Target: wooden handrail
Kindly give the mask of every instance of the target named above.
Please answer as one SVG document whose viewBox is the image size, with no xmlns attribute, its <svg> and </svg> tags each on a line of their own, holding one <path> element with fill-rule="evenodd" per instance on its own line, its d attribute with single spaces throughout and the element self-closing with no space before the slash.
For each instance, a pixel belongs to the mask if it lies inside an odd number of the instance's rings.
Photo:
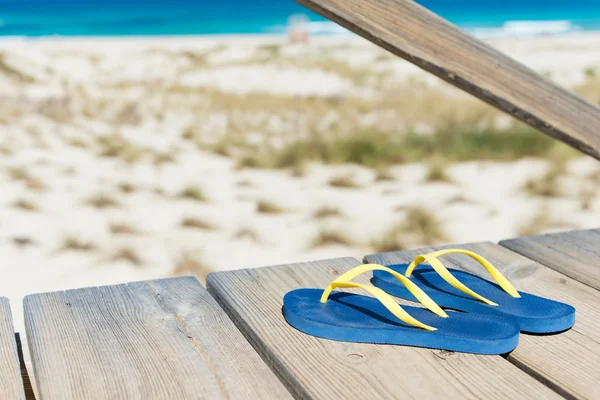
<svg viewBox="0 0 600 400">
<path fill-rule="evenodd" d="M 523 121 L 535 128 L 600 160 L 600 108 L 545 78 L 534 71 L 487 44 L 466 33 L 454 25 L 411 0 L 295 0 L 331 20 L 336 22 L 381 47 L 401 57 L 495 107 Z"/>
</svg>

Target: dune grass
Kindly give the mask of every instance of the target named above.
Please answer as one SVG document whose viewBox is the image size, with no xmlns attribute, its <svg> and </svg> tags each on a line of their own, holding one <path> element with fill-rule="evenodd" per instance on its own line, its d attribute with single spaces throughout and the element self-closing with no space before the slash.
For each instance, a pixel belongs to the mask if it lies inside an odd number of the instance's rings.
<svg viewBox="0 0 600 400">
<path fill-rule="evenodd" d="M 427 166 L 427 172 L 425 178 L 425 182 L 439 182 L 450 183 L 453 181 L 449 176 L 447 171 L 448 165 L 442 160 L 438 158 L 435 158 L 430 160 Z"/>
<path fill-rule="evenodd" d="M 111 222 L 109 228 L 111 233 L 117 235 L 137 235 L 141 233 L 137 228 L 125 222 Z"/>
<path fill-rule="evenodd" d="M 381 237 L 371 241 L 371 247 L 377 252 L 385 252 L 403 250 L 409 247 L 416 247 L 426 245 L 434 245 L 448 240 L 441 223 L 435 215 L 426 209 L 421 207 L 408 207 L 403 210 L 406 215 L 404 221 L 398 222 L 390 226 Z"/>
<path fill-rule="evenodd" d="M 7 172 L 11 179 L 18 181 L 26 181 L 30 179 L 31 179 L 31 175 L 27 168 L 23 167 L 11 167 L 7 169 Z"/>
<path fill-rule="evenodd" d="M 99 137 L 97 140 L 97 144 L 100 149 L 98 154 L 100 157 L 115 158 L 119 159 L 127 163 L 134 163 L 140 161 L 143 157 L 149 153 L 147 150 L 128 141 L 122 136 L 118 134 L 111 134 L 113 135 Z"/>
<path fill-rule="evenodd" d="M 117 186 L 118 189 L 122 192 L 128 194 L 132 193 L 136 191 L 136 187 L 134 184 L 127 182 L 120 182 Z"/>
<path fill-rule="evenodd" d="M 62 251 L 90 252 L 97 249 L 96 245 L 89 241 L 85 241 L 77 237 L 73 236 L 66 236 L 63 240 L 63 242 L 59 250 Z"/>
<path fill-rule="evenodd" d="M 242 240 L 246 239 L 252 242 L 258 243 L 262 242 L 259 234 L 255 229 L 248 227 L 240 227 L 233 235 L 234 238 Z"/>
<path fill-rule="evenodd" d="M 287 210 L 272 201 L 263 199 L 257 202 L 257 212 L 263 214 L 282 214 L 286 212 Z"/>
<path fill-rule="evenodd" d="M 312 215 L 313 219 L 318 220 L 326 219 L 329 218 L 334 217 L 338 217 L 342 216 L 342 214 L 339 210 L 339 209 L 329 206 L 324 206 L 315 210 Z"/>
<path fill-rule="evenodd" d="M 122 206 L 117 199 L 107 194 L 103 193 L 98 193 L 91 196 L 84 200 L 84 203 L 98 209 L 118 208 Z"/>
<path fill-rule="evenodd" d="M 143 260 L 141 257 L 133 248 L 123 247 L 114 252 L 111 257 L 111 261 L 116 262 L 120 261 L 124 261 L 129 263 L 135 266 L 140 266 L 143 264 Z"/>
<path fill-rule="evenodd" d="M 25 199 L 18 199 L 14 202 L 13 203 L 13 207 L 17 208 L 24 211 L 30 212 L 34 212 L 39 210 L 39 206 L 33 202 L 29 200 Z"/>
<path fill-rule="evenodd" d="M 204 283 L 208 274 L 214 270 L 214 269 L 205 262 L 200 256 L 191 254 L 190 252 L 183 252 L 177 259 L 171 274 L 176 276 L 191 275 L 196 276 L 200 281 Z"/>
<path fill-rule="evenodd" d="M 183 218 L 180 223 L 180 227 L 186 228 L 202 230 L 212 230 L 216 229 L 213 224 L 202 219 L 197 217 L 188 217 Z"/>
<path fill-rule="evenodd" d="M 371 246 L 376 253 L 385 252 L 398 251 L 405 250 L 407 247 L 404 236 L 405 230 L 404 224 L 395 224 L 386 231 L 381 237 L 371 241 Z"/>
<path fill-rule="evenodd" d="M 318 233 L 311 242 L 311 247 L 315 248 L 335 245 L 348 246 L 352 246 L 353 242 L 344 232 L 340 230 L 336 230 L 329 228 L 322 228 Z"/>
<path fill-rule="evenodd" d="M 353 175 L 349 174 L 342 174 L 344 175 L 339 175 L 331 177 L 328 182 L 329 186 L 336 188 L 355 189 L 360 188 L 360 185 L 355 182 Z"/>
<path fill-rule="evenodd" d="M 199 202 L 207 202 L 208 200 L 203 191 L 199 186 L 191 185 L 186 187 L 182 189 L 178 195 L 179 198 L 191 200 Z"/>
<path fill-rule="evenodd" d="M 562 196 L 563 194 L 559 179 L 564 174 L 564 167 L 555 165 L 548 170 L 542 177 L 528 180 L 523 186 L 522 189 L 531 196 L 547 197 L 549 198 Z"/>
<path fill-rule="evenodd" d="M 573 229 L 572 225 L 563 221 L 559 220 L 553 218 L 547 205 L 545 204 L 539 207 L 537 211 L 530 219 L 520 223 L 517 227 L 517 236 L 532 236 L 546 233 L 551 230 L 566 229 Z"/>
<path fill-rule="evenodd" d="M 23 84 L 29 84 L 35 82 L 34 78 L 15 68 L 10 63 L 6 61 L 6 55 L 0 52 L 0 74 L 1 74 L 11 79 L 16 82 Z"/>
<path fill-rule="evenodd" d="M 404 225 L 405 231 L 419 235 L 423 243 L 428 244 L 434 244 L 434 243 L 447 240 L 447 237 L 442 228 L 442 225 L 438 218 L 433 213 L 422 207 L 411 207 L 406 210 L 406 219 Z"/>
<path fill-rule="evenodd" d="M 375 181 L 378 182 L 389 182 L 397 180 L 395 176 L 389 169 L 385 168 L 377 168 L 376 170 Z"/>
<path fill-rule="evenodd" d="M 583 186 L 580 190 L 579 196 L 580 198 L 580 207 L 582 211 L 589 211 L 592 209 L 593 203 L 596 198 L 597 194 L 597 188 L 589 186 Z"/>
<path fill-rule="evenodd" d="M 423 135 L 413 132 L 389 132 L 373 129 L 356 130 L 346 134 L 315 135 L 291 142 L 280 148 L 263 149 L 261 154 L 240 149 L 241 153 L 238 157 L 238 166 L 256 168 L 293 168 L 311 161 L 327 164 L 356 164 L 376 168 L 413 162 L 434 162 L 440 166 L 447 163 L 478 160 L 501 161 L 512 161 L 526 157 L 547 157 L 558 148 L 567 146 L 520 123 L 515 123 L 513 127 L 507 130 L 485 129 L 477 129 L 467 126 L 461 127 L 449 126 L 432 135 Z M 576 152 L 569 155 L 575 156 Z"/>
</svg>

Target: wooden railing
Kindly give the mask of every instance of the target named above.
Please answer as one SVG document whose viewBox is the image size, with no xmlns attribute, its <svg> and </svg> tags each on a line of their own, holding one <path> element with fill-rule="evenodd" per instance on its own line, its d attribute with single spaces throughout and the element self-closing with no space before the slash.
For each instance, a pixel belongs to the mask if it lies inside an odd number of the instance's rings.
<svg viewBox="0 0 600 400">
<path fill-rule="evenodd" d="M 497 108 L 525 122 L 533 127 L 600 160 L 600 109 L 584 99 L 561 87 L 487 44 L 473 37 L 447 21 L 411 0 L 296 0 L 306 6 L 376 44 Z"/>
</svg>

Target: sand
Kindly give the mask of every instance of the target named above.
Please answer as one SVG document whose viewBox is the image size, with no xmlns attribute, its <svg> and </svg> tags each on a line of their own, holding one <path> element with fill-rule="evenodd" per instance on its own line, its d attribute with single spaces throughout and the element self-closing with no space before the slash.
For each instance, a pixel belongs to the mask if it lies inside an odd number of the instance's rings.
<svg viewBox="0 0 600 400">
<path fill-rule="evenodd" d="M 437 217 L 443 237 L 433 238 L 436 243 L 494 241 L 517 236 L 535 215 L 553 216 L 539 228 L 544 231 L 598 227 L 600 202 L 596 183 L 587 177 L 599 169 L 596 161 L 583 157 L 569 163 L 559 182 L 563 194 L 550 199 L 527 194 L 522 188 L 529 179 L 542 176 L 551 166 L 544 160 L 525 159 L 514 162 L 466 162 L 448 166 L 449 182 L 425 182 L 426 165 L 408 164 L 390 167 L 391 181 L 378 181 L 374 170 L 361 166 L 309 164 L 303 176 L 294 176 L 288 170 L 238 169 L 234 158 L 220 155 L 182 139 L 182 131 L 191 126 L 216 140 L 228 130 L 235 115 L 227 115 L 193 91 L 201 89 L 236 95 L 265 95 L 296 98 L 377 97 L 377 85 L 364 84 L 350 75 L 294 65 L 270 65 L 270 53 L 342 61 L 357 69 L 371 68 L 385 74 L 387 81 L 414 81 L 454 93 L 446 85 L 402 60 L 395 59 L 363 40 L 351 36 L 315 39 L 307 45 L 287 45 L 280 37 L 90 38 L 5 39 L 0 42 L 0 59 L 6 68 L 0 71 L 0 274 L 0 294 L 11 299 L 17 331 L 23 331 L 21 298 L 28 294 L 167 277 L 194 271 L 202 280 L 206 272 L 347 256 L 361 257 L 374 251 L 376 244 L 394 224 L 402 224 L 414 207 L 424 207 Z M 569 88 L 583 83 L 593 69 L 600 66 L 600 34 L 580 34 L 553 38 L 495 40 L 490 43 Z M 287 119 L 264 118 L 259 112 L 243 118 L 256 118 L 255 130 L 243 131 L 248 141 L 264 141 L 263 131 L 269 130 L 269 140 L 280 140 L 276 133 L 291 134 L 297 127 Z M 144 154 L 132 158 L 103 156 L 97 142 L 116 133 L 142 149 Z M 184 102 L 155 94 L 165 85 L 190 94 Z M 330 178 L 350 175 L 357 188 L 341 188 L 328 185 Z M 320 232 L 336 232 L 339 243 L 314 246 Z M 181 198 L 182 190 L 201 187 L 204 199 Z M 323 207 L 335 208 L 339 214 L 319 219 L 313 213 Z M 281 209 L 266 213 L 259 210 L 260 201 L 269 201 Z M 205 227 L 181 227 L 185 218 L 200 220 Z M 595 190 L 583 208 L 581 192 L 583 186 Z M 406 234 L 407 246 L 424 245 L 418 240 Z"/>
</svg>

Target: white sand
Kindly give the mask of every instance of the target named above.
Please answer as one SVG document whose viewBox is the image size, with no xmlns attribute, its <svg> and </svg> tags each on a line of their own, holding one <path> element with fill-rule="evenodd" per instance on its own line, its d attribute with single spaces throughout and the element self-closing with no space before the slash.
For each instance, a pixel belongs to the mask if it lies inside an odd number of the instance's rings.
<svg viewBox="0 0 600 400">
<path fill-rule="evenodd" d="M 599 167 L 595 161 L 583 158 L 572 163 L 561 181 L 565 195 L 549 200 L 527 196 L 520 188 L 530 178 L 542 175 L 548 167 L 544 161 L 526 160 L 510 163 L 462 163 L 449 168 L 452 183 L 426 183 L 424 165 L 405 165 L 391 168 L 395 182 L 374 182 L 375 172 L 364 167 L 311 165 L 305 177 L 292 177 L 288 171 L 236 169 L 234 160 L 205 151 L 181 139 L 181 131 L 190 125 L 219 137 L 230 125 L 229 117 L 192 93 L 185 104 L 156 95 L 151 86 L 168 83 L 186 88 L 207 87 L 227 93 L 266 93 L 282 96 L 375 96 L 373 90 L 332 72 L 249 62 L 261 46 L 282 43 L 281 37 L 206 38 L 190 37 L 155 39 L 9 39 L 0 41 L 0 53 L 7 64 L 36 80 L 28 85 L 0 73 L 0 148 L 7 147 L 12 154 L 0 156 L 0 275 L 0 295 L 11 298 L 17 330 L 23 331 L 21 300 L 25 294 L 172 276 L 176 263 L 186 256 L 199 260 L 214 271 L 346 256 L 360 257 L 372 251 L 372 244 L 395 222 L 403 222 L 408 207 L 424 206 L 440 218 L 448 242 L 495 241 L 517 235 L 518 228 L 544 206 L 557 221 L 573 227 L 598 227 L 600 200 L 597 194 L 588 210 L 581 209 L 580 187 L 588 182 L 585 177 Z M 584 81 L 586 68 L 600 67 L 600 34 L 587 34 L 560 38 L 494 41 L 495 45 L 538 71 L 550 73 L 559 83 L 571 87 Z M 308 58 L 325 55 L 365 69 L 386 54 L 359 38 L 321 38 L 306 46 L 282 46 L 283 54 L 302 54 Z M 130 165 L 118 159 L 99 157 L 95 139 L 116 132 L 139 146 L 174 155 L 174 162 L 157 167 L 145 159 Z M 395 80 L 417 79 L 437 86 L 439 81 L 407 63 L 390 57 L 372 67 L 390 73 Z M 311 243 L 321 228 L 344 232 L 354 244 L 312 247 Z M 99 209 L 84 204 L 86 199 L 101 192 L 122 204 L 119 208 Z M 11 175 L 11 168 L 23 168 L 47 188 L 39 193 Z M 136 123 L 117 125 L 112 121 L 129 101 L 138 106 Z M 326 183 L 331 177 L 350 173 L 362 189 L 335 189 Z M 210 200 L 206 202 L 180 199 L 176 195 L 188 185 L 199 185 Z M 214 225 L 214 230 L 182 229 L 179 224 L 184 217 L 197 217 Z M 286 209 L 285 213 L 273 215 L 257 213 L 257 200 L 268 199 Z M 94 245 L 91 251 L 61 250 L 69 236 Z M 257 113 L 256 129 L 294 131 L 285 121 L 265 123 Z M 337 207 L 342 215 L 318 221 L 311 214 L 321 206 Z M 185 51 L 208 51 L 205 69 L 197 69 Z M 99 109 L 85 112 L 84 100 L 63 100 L 64 95 L 80 91 Z M 140 265 L 113 258 L 120 249 L 130 249 L 140 257 Z M 140 234 L 112 234 L 109 225 L 118 222 L 133 226 Z M 17 199 L 31 200 L 39 209 L 28 211 L 12 206 Z M 136 187 L 133 193 L 121 193 L 117 186 L 124 182 Z M 244 228 L 252 230 L 257 237 L 237 235 Z M 86 144 L 81 148 L 68 143 L 76 139 Z M 74 115 L 60 117 L 66 108 Z M 559 223 L 547 229 L 561 230 Z M 106 99 L 101 105 L 93 99 Z M 162 112 L 162 121 L 154 116 Z"/>
</svg>

